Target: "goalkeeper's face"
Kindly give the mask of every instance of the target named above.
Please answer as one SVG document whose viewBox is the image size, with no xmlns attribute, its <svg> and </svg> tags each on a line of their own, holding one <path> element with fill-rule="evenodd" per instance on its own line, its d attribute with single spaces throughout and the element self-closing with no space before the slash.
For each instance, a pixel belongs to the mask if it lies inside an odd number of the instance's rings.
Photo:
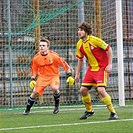
<svg viewBox="0 0 133 133">
<path fill-rule="evenodd" d="M 48 46 L 47 42 L 40 42 L 39 47 L 39 51 L 40 49 L 41 54 L 47 54 L 48 52 L 49 47 Z"/>
</svg>

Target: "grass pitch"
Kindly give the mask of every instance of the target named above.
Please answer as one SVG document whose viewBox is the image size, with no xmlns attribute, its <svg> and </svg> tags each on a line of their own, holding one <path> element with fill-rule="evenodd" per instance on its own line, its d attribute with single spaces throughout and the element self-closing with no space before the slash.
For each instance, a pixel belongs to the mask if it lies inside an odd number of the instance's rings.
<svg viewBox="0 0 133 133">
<path fill-rule="evenodd" d="M 48 108 L 42 107 L 35 108 L 37 107 L 32 108 L 31 112 L 29 115 L 25 116 L 23 114 L 24 109 L 21 108 L 17 109 L 0 110 L 0 133 L 52 133 L 132 133 L 133 131 L 133 106 L 131 105 L 127 105 L 124 107 L 117 107 L 115 108 L 117 112 L 119 119 L 117 120 L 108 120 L 109 116 L 108 110 L 107 110 L 105 106 L 93 106 L 95 113 L 95 115 L 85 120 L 81 120 L 79 119 L 83 114 L 85 110 L 86 109 L 82 106 L 72 107 L 65 107 L 61 106 L 60 108 L 60 112 L 57 114 L 53 114 L 53 108 L 47 107 Z"/>
</svg>

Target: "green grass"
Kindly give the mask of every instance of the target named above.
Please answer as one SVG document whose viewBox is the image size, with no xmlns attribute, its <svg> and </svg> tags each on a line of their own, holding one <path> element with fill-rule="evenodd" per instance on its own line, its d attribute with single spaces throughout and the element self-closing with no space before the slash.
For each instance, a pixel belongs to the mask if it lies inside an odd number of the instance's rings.
<svg viewBox="0 0 133 133">
<path fill-rule="evenodd" d="M 84 113 L 85 109 L 82 107 L 60 107 L 60 111 L 57 115 L 52 113 L 53 108 L 32 108 L 31 112 L 30 114 L 26 116 L 22 115 L 23 111 L 23 109 L 4 110 L 0 110 L 1 117 L 0 118 L 0 133 L 51 133 L 132 133 L 133 131 L 133 109 L 132 105 L 128 105 L 130 106 L 120 107 L 116 107 L 117 115 L 118 113 L 119 119 L 117 120 L 113 120 L 111 121 L 107 120 L 109 116 L 109 114 L 107 110 L 104 106 L 94 106 L 95 114 L 95 115 L 85 120 L 79 120 L 80 116 Z"/>
</svg>

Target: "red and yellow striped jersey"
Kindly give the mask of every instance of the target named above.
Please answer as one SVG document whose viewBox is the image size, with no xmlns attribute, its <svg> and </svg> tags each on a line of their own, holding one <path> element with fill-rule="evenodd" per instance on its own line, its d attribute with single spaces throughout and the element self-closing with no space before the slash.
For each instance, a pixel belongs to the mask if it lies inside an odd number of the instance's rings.
<svg viewBox="0 0 133 133">
<path fill-rule="evenodd" d="M 108 57 L 106 51 L 108 51 L 108 50 L 110 46 L 107 44 L 101 39 L 97 37 L 90 35 L 89 34 L 85 42 L 81 39 L 77 42 L 76 51 L 76 57 L 80 59 L 81 59 L 85 56 L 87 58 L 89 66 L 90 66 L 90 70 L 93 71 L 97 71 L 102 67 L 106 67 L 108 63 Z"/>
</svg>

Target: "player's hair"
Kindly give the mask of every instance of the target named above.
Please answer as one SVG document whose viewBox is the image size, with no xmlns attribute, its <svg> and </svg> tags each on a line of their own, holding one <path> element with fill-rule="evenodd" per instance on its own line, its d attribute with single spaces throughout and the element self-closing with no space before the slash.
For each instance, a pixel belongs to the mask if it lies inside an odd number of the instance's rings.
<svg viewBox="0 0 133 133">
<path fill-rule="evenodd" d="M 83 23 L 79 24 L 78 28 L 80 28 L 84 30 L 88 35 L 92 34 L 92 30 L 90 24 L 86 22 L 81 22 Z"/>
<path fill-rule="evenodd" d="M 48 47 L 50 47 L 50 41 L 49 40 L 45 38 L 41 38 L 40 41 L 41 42 L 46 42 Z"/>
</svg>

